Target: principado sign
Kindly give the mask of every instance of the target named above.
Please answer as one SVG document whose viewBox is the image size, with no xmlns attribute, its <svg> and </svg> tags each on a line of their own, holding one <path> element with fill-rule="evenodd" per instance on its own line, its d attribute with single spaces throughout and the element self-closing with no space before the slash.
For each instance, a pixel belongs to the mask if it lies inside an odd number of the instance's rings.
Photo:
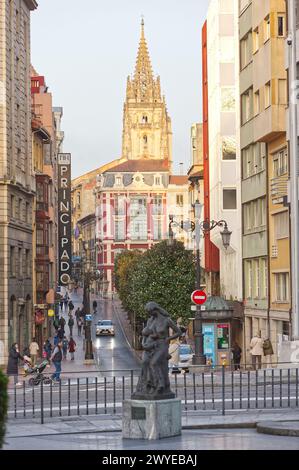
<svg viewBox="0 0 299 470">
<path fill-rule="evenodd" d="M 205 292 L 200 290 L 197 290 L 192 293 L 191 298 L 192 302 L 197 305 L 202 305 L 206 302 L 207 298 L 207 296 Z"/>
<path fill-rule="evenodd" d="M 58 156 L 58 228 L 59 250 L 59 285 L 67 285 L 71 282 L 72 262 L 71 229 L 71 153 L 60 153 Z"/>
</svg>

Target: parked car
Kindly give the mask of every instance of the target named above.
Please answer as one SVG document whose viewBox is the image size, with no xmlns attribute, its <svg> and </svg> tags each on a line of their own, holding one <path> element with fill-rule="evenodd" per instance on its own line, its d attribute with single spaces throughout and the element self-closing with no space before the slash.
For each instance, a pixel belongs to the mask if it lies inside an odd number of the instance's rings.
<svg viewBox="0 0 299 470">
<path fill-rule="evenodd" d="M 175 363 L 170 361 L 170 366 L 172 370 L 172 373 L 180 373 L 181 371 L 188 372 L 189 372 L 189 368 L 192 364 L 193 351 L 191 346 L 188 344 L 181 344 L 179 345 L 178 358 L 178 362 L 176 365 Z"/>
<path fill-rule="evenodd" d="M 96 336 L 107 335 L 113 336 L 115 335 L 115 331 L 114 326 L 111 320 L 99 320 L 96 326 Z"/>
</svg>

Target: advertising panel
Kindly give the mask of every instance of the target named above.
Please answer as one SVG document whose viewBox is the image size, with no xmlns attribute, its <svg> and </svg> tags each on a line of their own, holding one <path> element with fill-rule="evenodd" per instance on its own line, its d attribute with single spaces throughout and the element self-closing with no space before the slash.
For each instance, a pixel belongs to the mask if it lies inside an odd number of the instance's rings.
<svg viewBox="0 0 299 470">
<path fill-rule="evenodd" d="M 72 233 L 71 226 L 71 154 L 67 153 L 60 153 L 58 156 L 58 232 L 59 254 L 58 252 L 59 260 L 59 285 L 64 286 L 69 284 L 71 280 L 72 266 L 72 242 L 71 237 Z"/>
</svg>

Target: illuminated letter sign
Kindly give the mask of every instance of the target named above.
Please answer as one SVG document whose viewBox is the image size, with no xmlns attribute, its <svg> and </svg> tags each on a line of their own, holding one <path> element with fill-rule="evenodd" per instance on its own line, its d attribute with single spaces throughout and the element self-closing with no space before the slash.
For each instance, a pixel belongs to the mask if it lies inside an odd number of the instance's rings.
<svg viewBox="0 0 299 470">
<path fill-rule="evenodd" d="M 72 264 L 71 262 L 72 258 L 71 231 L 71 154 L 66 153 L 58 154 L 58 228 L 59 250 L 59 285 L 68 285 L 71 280 Z"/>
</svg>

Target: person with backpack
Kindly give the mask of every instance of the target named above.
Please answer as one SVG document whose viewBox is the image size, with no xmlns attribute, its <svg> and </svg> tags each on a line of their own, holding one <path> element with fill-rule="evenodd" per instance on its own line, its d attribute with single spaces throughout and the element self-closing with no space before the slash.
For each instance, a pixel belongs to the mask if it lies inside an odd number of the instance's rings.
<svg viewBox="0 0 299 470">
<path fill-rule="evenodd" d="M 62 327 L 63 331 L 66 323 L 65 319 L 61 316 L 61 317 L 59 321 L 59 326 Z"/>
<path fill-rule="evenodd" d="M 76 346 L 76 344 L 73 338 L 71 337 L 70 336 L 69 345 L 69 351 L 71 355 L 71 359 L 73 362 L 74 358 L 74 354 Z"/>
<path fill-rule="evenodd" d="M 65 335 L 62 341 L 62 344 L 63 358 L 65 361 L 67 358 L 67 354 L 68 346 L 69 344 L 67 339 Z"/>
<path fill-rule="evenodd" d="M 70 332 L 70 337 L 74 336 L 73 335 L 73 332 L 74 320 L 72 315 L 71 315 L 68 321 L 68 324 Z"/>
<path fill-rule="evenodd" d="M 50 358 L 54 365 L 55 369 L 55 371 L 52 375 L 52 379 L 57 382 L 61 381 L 60 380 L 61 369 L 62 355 L 62 342 L 60 341 L 54 349 L 54 350 Z"/>
</svg>

